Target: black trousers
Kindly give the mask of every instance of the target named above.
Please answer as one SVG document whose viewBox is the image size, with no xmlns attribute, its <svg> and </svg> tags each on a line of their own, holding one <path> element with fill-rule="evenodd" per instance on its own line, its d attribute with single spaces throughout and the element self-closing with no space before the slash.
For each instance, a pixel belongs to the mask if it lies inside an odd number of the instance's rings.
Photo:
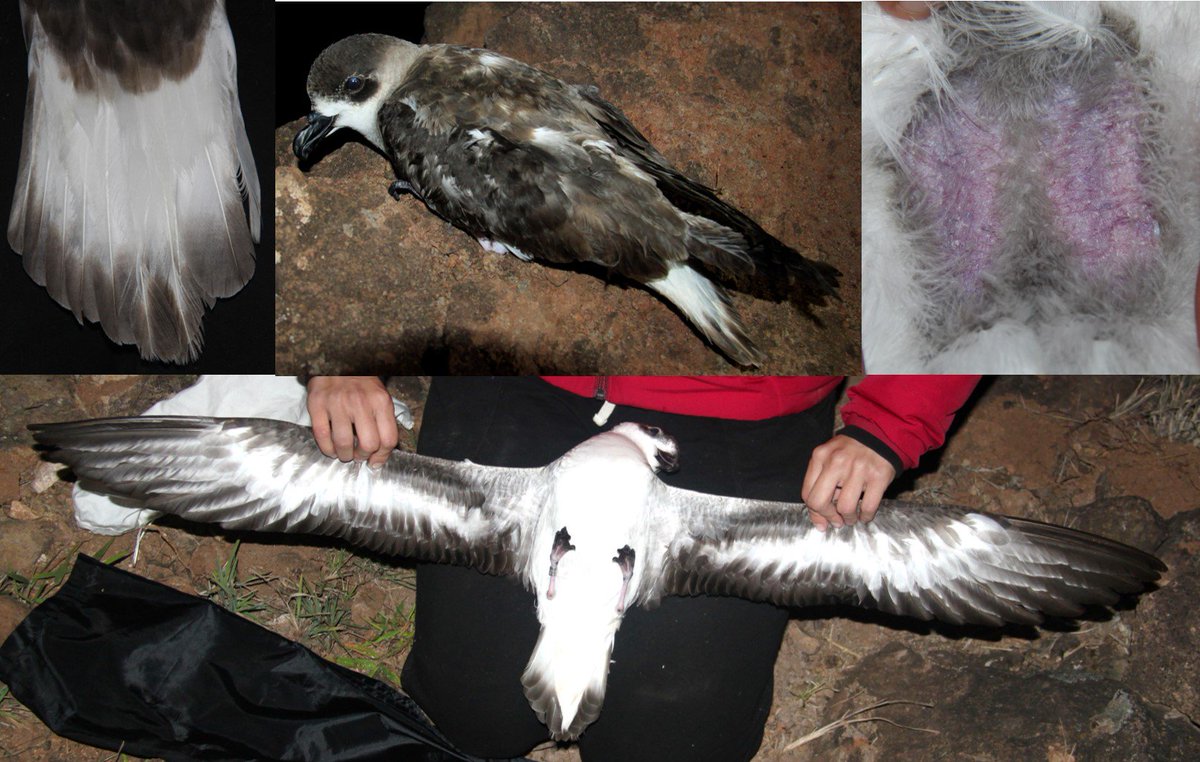
<svg viewBox="0 0 1200 762">
<path fill-rule="evenodd" d="M 578 743 L 584 760 L 726 761 L 749 760 L 759 747 L 772 700 L 774 664 L 787 620 L 785 609 L 730 597 L 667 597 L 656 610 L 630 609 L 616 637 L 604 707 L 598 720 L 584 732 Z M 402 674 L 403 686 L 448 738 L 466 752 L 487 757 L 520 756 L 548 737 L 523 695 L 520 677 L 537 639 L 536 598 L 518 582 L 456 567 L 424 565 L 417 569 L 416 639 Z M 444 377 L 434 380 L 424 412 L 418 450 L 424 454 L 492 465 L 527 467 L 543 465 L 600 430 L 591 419 L 602 403 L 565 392 L 537 378 Z M 681 416 L 618 405 L 604 429 L 628 420 L 657 425 L 679 441 L 680 470 L 663 478 L 675 486 L 732 496 L 797 501 L 811 450 L 831 436 L 833 395 L 804 413 L 752 422 Z"/>
</svg>

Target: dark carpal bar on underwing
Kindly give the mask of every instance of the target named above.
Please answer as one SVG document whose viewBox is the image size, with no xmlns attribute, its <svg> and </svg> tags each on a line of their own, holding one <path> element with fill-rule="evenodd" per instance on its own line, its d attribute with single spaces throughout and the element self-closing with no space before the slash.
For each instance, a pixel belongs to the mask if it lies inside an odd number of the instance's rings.
<svg viewBox="0 0 1200 762">
<path fill-rule="evenodd" d="M 486 250 L 561 264 L 587 263 L 652 290 L 670 302 L 724 355 L 741 366 L 756 366 L 764 359 L 732 305 L 724 286 L 805 308 L 838 297 L 838 271 L 830 265 L 803 257 L 704 186 L 682 175 L 614 106 L 601 98 L 595 88 L 567 84 L 544 72 L 493 52 L 448 45 L 419 46 L 381 34 L 350 36 L 328 48 L 313 64 L 307 83 L 312 106 L 308 125 L 295 136 L 293 151 L 305 160 L 324 137 L 341 127 L 357 131 L 388 157 L 399 180 L 390 189 L 394 195 L 409 191 L 436 214 L 476 238 Z"/>
</svg>

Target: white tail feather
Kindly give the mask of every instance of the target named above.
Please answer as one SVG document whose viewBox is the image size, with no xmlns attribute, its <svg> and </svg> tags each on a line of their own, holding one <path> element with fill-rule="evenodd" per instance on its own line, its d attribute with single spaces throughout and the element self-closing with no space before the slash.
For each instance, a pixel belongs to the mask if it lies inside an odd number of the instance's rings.
<svg viewBox="0 0 1200 762">
<path fill-rule="evenodd" d="M 598 717 L 605 694 L 608 670 L 615 635 L 621 619 L 614 615 L 609 622 L 595 622 L 594 618 L 558 617 L 545 622 L 522 678 L 525 694 L 540 721 L 547 725 L 553 738 L 557 740 L 573 740 Z"/>
<path fill-rule="evenodd" d="M 761 363 L 762 355 L 749 339 L 739 317 L 730 305 L 729 298 L 724 290 L 696 271 L 685 265 L 672 265 L 666 277 L 655 280 L 647 281 L 646 285 L 662 295 L 675 305 L 703 335 L 732 360 L 744 366 L 757 366 Z"/>
<path fill-rule="evenodd" d="M 30 74 L 21 160 L 8 229 L 9 244 L 23 256 L 26 271 L 79 320 L 99 321 L 108 336 L 118 343 L 136 343 L 143 358 L 184 363 L 199 356 L 204 306 L 236 293 L 254 273 L 253 242 L 259 234 L 259 186 L 237 102 L 233 43 L 222 5 L 215 4 L 207 26 L 203 54 L 194 70 L 178 81 L 164 77 L 156 88 L 137 93 L 124 90 L 112 73 L 92 66 L 92 87 L 78 90 L 53 49 L 35 13 L 26 12 Z M 252 219 L 247 222 L 243 193 Z"/>
</svg>

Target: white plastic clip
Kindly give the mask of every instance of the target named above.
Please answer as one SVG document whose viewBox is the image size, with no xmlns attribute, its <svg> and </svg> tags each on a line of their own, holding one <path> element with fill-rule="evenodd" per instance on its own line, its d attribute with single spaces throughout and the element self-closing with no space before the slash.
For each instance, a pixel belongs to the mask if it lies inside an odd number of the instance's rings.
<svg viewBox="0 0 1200 762">
<path fill-rule="evenodd" d="M 615 408 L 615 405 L 609 401 L 605 401 L 597 413 L 593 417 L 593 422 L 599 427 L 605 426 L 611 414 Z"/>
</svg>

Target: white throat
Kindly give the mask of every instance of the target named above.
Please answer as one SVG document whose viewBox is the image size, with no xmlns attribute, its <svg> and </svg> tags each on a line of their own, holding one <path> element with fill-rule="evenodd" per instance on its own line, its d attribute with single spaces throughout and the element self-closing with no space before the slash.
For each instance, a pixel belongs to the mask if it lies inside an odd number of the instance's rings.
<svg viewBox="0 0 1200 762">
<path fill-rule="evenodd" d="M 337 100 L 332 100 L 316 97 L 312 98 L 312 107 L 315 112 L 334 118 L 334 124 L 329 133 L 331 133 L 343 128 L 348 128 L 360 134 L 380 150 L 384 150 L 383 141 L 378 122 L 378 111 L 383 99 L 382 89 L 370 100 L 360 103 Z"/>
<path fill-rule="evenodd" d="M 312 110 L 335 119 L 330 133 L 346 127 L 359 133 L 381 151 L 386 152 L 382 135 L 379 126 L 378 114 L 383 103 L 405 80 L 416 59 L 422 53 L 423 47 L 401 40 L 395 40 L 387 58 L 375 71 L 373 75 L 380 85 L 373 97 L 363 102 L 354 102 L 311 95 Z"/>
</svg>

